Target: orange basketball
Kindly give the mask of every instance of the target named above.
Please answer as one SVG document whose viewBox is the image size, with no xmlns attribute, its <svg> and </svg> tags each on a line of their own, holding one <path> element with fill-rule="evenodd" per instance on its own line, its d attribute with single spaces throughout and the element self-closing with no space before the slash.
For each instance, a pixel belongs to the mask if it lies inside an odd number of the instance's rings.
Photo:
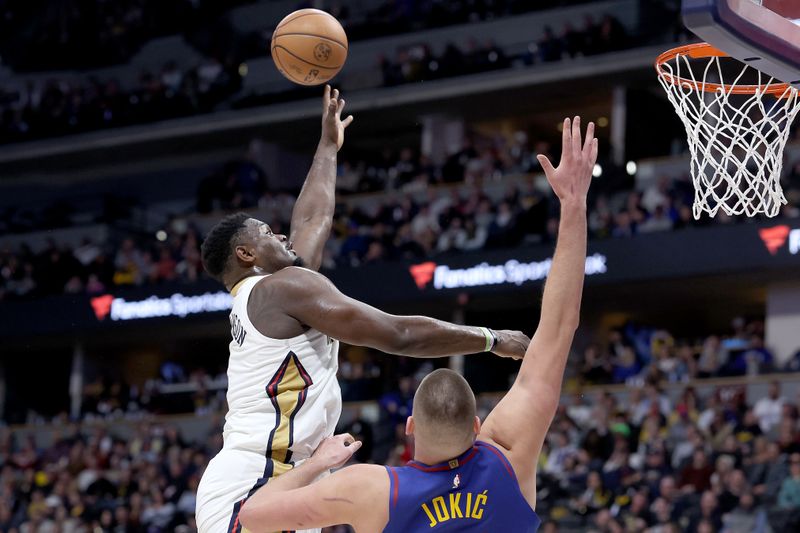
<svg viewBox="0 0 800 533">
<path fill-rule="evenodd" d="M 271 47 L 272 58 L 279 71 L 291 81 L 303 85 L 317 85 L 327 82 L 340 71 L 347 57 L 348 43 L 346 34 L 340 23 L 331 15 L 318 9 L 301 9 L 286 16 L 277 26 L 272 36 Z"/>
</svg>

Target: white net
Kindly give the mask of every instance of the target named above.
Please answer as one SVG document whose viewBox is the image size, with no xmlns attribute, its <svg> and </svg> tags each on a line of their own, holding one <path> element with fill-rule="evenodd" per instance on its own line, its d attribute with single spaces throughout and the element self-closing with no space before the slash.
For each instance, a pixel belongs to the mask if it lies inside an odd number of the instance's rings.
<svg viewBox="0 0 800 533">
<path fill-rule="evenodd" d="M 693 59 L 689 54 L 679 54 L 659 65 L 659 80 L 685 127 L 691 156 L 691 174 L 695 189 L 693 215 L 697 220 L 704 211 L 712 218 L 720 208 L 725 214 L 754 216 L 761 213 L 773 218 L 787 202 L 780 184 L 783 161 L 782 157 L 792 121 L 800 110 L 800 97 L 797 90 L 727 56 L 716 56 Z M 745 86 L 743 81 L 752 79 L 753 83 Z M 731 75 L 732 64 L 738 73 Z"/>
</svg>

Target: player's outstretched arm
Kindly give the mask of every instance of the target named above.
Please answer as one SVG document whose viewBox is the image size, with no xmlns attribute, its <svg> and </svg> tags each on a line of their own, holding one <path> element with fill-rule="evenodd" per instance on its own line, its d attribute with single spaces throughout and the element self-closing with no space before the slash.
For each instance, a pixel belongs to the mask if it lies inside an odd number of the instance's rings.
<svg viewBox="0 0 800 533">
<path fill-rule="evenodd" d="M 553 261 L 544 290 L 540 321 L 512 388 L 486 419 L 478 438 L 495 444 L 504 449 L 517 474 L 523 492 L 531 505 L 535 505 L 535 467 L 548 429 L 558 406 L 563 376 L 570 347 L 578 324 L 585 269 L 587 238 L 586 198 L 597 154 L 597 141 L 594 137 L 594 126 L 591 122 L 587 129 L 585 142 L 581 142 L 580 119 L 576 116 L 574 121 L 564 120 L 562 156 L 558 168 L 554 168 L 545 156 L 538 156 L 550 184 L 560 201 L 561 209 L 558 239 Z"/>
<path fill-rule="evenodd" d="M 361 442 L 354 442 L 352 436 L 345 434 L 325 439 L 311 458 L 300 466 L 270 481 L 245 502 L 238 517 L 243 528 L 253 533 L 297 530 L 345 524 L 351 524 L 357 532 L 382 531 L 388 521 L 389 479 L 385 467 L 374 465 L 357 465 L 345 468 L 319 481 L 314 482 L 320 475 L 344 464 L 360 448 Z"/>
<path fill-rule="evenodd" d="M 504 357 L 522 358 L 531 340 L 521 332 L 506 330 L 494 331 L 478 327 L 458 325 L 422 316 L 399 316 L 389 314 L 342 294 L 325 276 L 300 267 L 287 267 L 258 283 L 251 295 L 250 305 L 255 309 L 274 309 L 279 305 L 281 311 L 304 325 L 314 328 L 331 337 L 350 344 L 369 347 L 393 354 L 417 357 L 439 357 L 477 353 L 489 351 Z"/>
<path fill-rule="evenodd" d="M 344 130 L 353 120 L 352 115 L 342 121 L 341 114 L 346 101 L 339 98 L 339 92 L 326 85 L 323 98 L 322 133 L 310 170 L 293 209 L 289 239 L 298 255 L 303 258 L 309 268 L 317 270 L 321 264 L 323 249 L 330 233 L 335 204 L 335 192 L 337 153 L 344 141 Z"/>
</svg>

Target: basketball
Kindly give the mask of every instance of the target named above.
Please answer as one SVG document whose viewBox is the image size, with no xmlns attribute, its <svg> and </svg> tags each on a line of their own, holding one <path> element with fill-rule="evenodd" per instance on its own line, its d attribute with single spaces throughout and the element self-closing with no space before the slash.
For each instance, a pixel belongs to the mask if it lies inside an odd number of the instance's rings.
<svg viewBox="0 0 800 533">
<path fill-rule="evenodd" d="M 277 26 L 271 39 L 271 52 L 274 63 L 283 76 L 297 84 L 311 86 L 322 84 L 334 77 L 341 69 L 345 62 L 348 51 L 348 43 L 346 33 L 336 18 L 326 12 L 315 9 L 301 9 L 286 16 Z"/>
</svg>

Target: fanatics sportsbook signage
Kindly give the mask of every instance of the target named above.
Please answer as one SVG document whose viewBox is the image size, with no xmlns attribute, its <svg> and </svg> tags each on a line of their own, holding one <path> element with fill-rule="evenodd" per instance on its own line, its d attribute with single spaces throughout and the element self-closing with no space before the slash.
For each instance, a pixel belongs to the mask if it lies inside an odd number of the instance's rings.
<svg viewBox="0 0 800 533">
<path fill-rule="evenodd" d="M 522 262 L 516 259 L 510 259 L 504 263 L 495 265 L 484 262 L 471 267 L 463 268 L 453 268 L 446 264 L 438 264 L 434 262 L 427 262 L 410 266 L 409 271 L 419 289 L 425 289 L 430 282 L 432 287 L 437 290 L 444 289 L 470 288 L 508 284 L 519 286 L 526 282 L 539 281 L 546 279 L 552 265 L 552 257 L 540 261 Z M 586 258 L 585 274 L 589 276 L 604 274 L 607 270 L 606 264 L 607 258 L 603 254 L 596 253 Z"/>
<path fill-rule="evenodd" d="M 232 308 L 232 297 L 227 291 L 217 291 L 219 292 L 189 296 L 179 293 L 175 293 L 168 297 L 162 298 L 151 296 L 142 300 L 135 300 L 131 301 L 109 295 L 104 295 L 92 298 L 90 303 L 97 319 L 102 321 L 108 318 L 113 321 L 122 321 L 163 317 L 184 317 L 194 314 L 228 311 Z"/>
<path fill-rule="evenodd" d="M 714 275 L 747 275 L 753 272 L 769 272 L 777 278 L 796 272 L 800 264 L 800 220 L 715 226 L 613 239 L 590 241 L 585 268 L 587 286 Z M 552 265 L 553 244 L 530 247 L 440 256 L 416 263 L 388 262 L 325 272 L 344 294 L 387 309 L 393 304 L 419 304 L 462 293 L 513 295 L 522 288 L 535 288 L 544 282 Z M 138 288 L 120 288 L 98 296 L 65 295 L 24 302 L 0 301 L 0 337 L 20 337 L 45 334 L 81 334 L 103 329 L 191 320 L 199 324 L 203 318 L 215 322 L 230 311 L 232 298 L 216 282 L 205 280 L 192 284 L 177 284 Z"/>
<path fill-rule="evenodd" d="M 759 235 L 770 253 L 775 256 L 784 246 L 788 242 L 788 250 L 790 254 L 795 255 L 800 253 L 800 228 L 792 229 L 789 225 L 782 224 L 777 226 L 766 227 L 759 229 Z"/>
</svg>

